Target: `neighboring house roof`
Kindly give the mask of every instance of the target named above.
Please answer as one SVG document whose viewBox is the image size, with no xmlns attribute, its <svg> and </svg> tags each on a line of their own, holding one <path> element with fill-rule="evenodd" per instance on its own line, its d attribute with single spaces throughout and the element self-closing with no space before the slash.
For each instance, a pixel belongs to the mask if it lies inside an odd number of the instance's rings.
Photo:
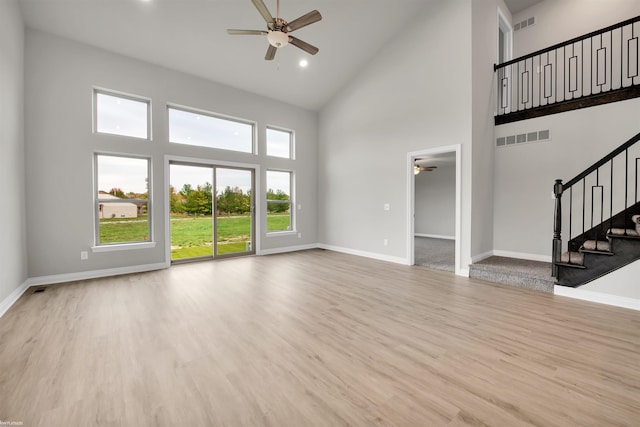
<svg viewBox="0 0 640 427">
<path fill-rule="evenodd" d="M 119 200 L 123 200 L 120 198 L 115 196 L 108 193 L 100 192 L 99 193 L 99 199 L 112 200 L 118 199 Z"/>
</svg>

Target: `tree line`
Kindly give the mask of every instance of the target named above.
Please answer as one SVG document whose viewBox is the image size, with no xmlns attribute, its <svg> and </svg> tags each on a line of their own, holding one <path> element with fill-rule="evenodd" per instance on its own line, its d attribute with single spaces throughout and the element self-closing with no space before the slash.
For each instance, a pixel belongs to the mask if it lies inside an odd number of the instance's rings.
<svg viewBox="0 0 640 427">
<path fill-rule="evenodd" d="M 213 189 L 211 184 L 207 182 L 203 186 L 199 185 L 194 188 L 189 184 L 185 184 L 179 192 L 172 186 L 170 186 L 170 209 L 172 213 L 194 215 L 211 215 L 213 206 Z M 224 191 L 216 196 L 216 206 L 218 214 L 228 215 L 235 214 L 245 214 L 250 212 L 251 206 L 251 191 L 244 192 L 241 188 L 227 186 Z M 273 213 L 288 212 L 290 203 L 267 203 L 267 209 L 269 213 Z M 289 201 L 289 196 L 281 190 L 274 191 L 269 188 L 267 195 L 267 200 L 278 200 Z"/>
</svg>

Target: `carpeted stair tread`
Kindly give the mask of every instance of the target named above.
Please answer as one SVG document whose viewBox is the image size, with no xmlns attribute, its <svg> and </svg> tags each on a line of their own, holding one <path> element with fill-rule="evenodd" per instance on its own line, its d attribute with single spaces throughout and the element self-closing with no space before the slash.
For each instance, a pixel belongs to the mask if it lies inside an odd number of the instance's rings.
<svg viewBox="0 0 640 427">
<path fill-rule="evenodd" d="M 610 245 L 608 241 L 592 240 L 586 240 L 582 246 L 582 249 L 589 251 L 595 251 L 610 252 Z"/>
<path fill-rule="evenodd" d="M 640 237 L 640 233 L 634 229 L 612 228 L 608 230 L 608 234 L 615 236 L 623 236 Z"/>
<path fill-rule="evenodd" d="M 583 265 L 584 263 L 584 257 L 582 253 L 578 252 L 572 252 L 574 251 L 570 252 L 566 252 L 562 253 L 561 258 L 561 262 L 566 264 L 579 265 Z"/>
</svg>

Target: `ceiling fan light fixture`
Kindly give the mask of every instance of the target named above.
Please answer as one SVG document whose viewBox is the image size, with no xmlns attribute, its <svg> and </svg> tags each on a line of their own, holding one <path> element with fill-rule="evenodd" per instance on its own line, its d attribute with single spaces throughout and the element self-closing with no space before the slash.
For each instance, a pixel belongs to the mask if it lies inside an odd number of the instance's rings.
<svg viewBox="0 0 640 427">
<path fill-rule="evenodd" d="M 285 33 L 281 31 L 278 30 L 274 31 L 268 31 L 267 38 L 270 44 L 275 47 L 278 48 L 285 46 L 289 43 L 289 36 Z"/>
</svg>

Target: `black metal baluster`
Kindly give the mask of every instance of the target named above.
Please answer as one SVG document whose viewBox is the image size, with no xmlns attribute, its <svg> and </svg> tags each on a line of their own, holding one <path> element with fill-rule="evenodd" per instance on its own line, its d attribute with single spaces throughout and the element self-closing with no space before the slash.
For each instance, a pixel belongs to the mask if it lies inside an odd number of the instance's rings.
<svg viewBox="0 0 640 427">
<path fill-rule="evenodd" d="M 518 108 L 517 111 L 521 110 L 520 109 L 520 62 L 518 62 L 517 65 L 517 94 L 516 99 L 518 104 Z"/>
<path fill-rule="evenodd" d="M 592 184 L 591 189 L 592 189 L 591 198 L 591 203 L 590 226 L 591 230 L 593 228 L 593 224 L 594 208 L 594 195 L 595 187 L 598 185 L 594 186 Z M 597 177 L 596 179 L 596 185 L 597 183 Z M 596 173 L 597 175 L 597 171 L 596 169 Z"/>
<path fill-rule="evenodd" d="M 610 162 L 610 216 L 611 220 L 610 221 L 610 228 L 613 228 L 613 176 L 613 171 L 614 167 L 613 162 L 613 157 Z"/>
<path fill-rule="evenodd" d="M 635 196 L 636 196 L 633 204 L 638 203 L 638 162 L 640 162 L 640 157 L 636 157 L 636 179 L 635 186 L 636 184 L 635 193 L 636 193 Z"/>
<path fill-rule="evenodd" d="M 535 107 L 534 106 L 534 82 L 533 84 L 534 79 L 533 77 L 534 65 L 533 56 L 531 59 L 531 79 L 530 77 L 531 85 L 531 92 L 530 96 L 531 102 L 531 108 Z"/>
<path fill-rule="evenodd" d="M 581 246 L 584 242 L 585 229 L 586 215 L 586 176 L 582 181 L 583 185 L 582 204 L 582 239 Z"/>
<path fill-rule="evenodd" d="M 621 56 L 620 57 L 620 89 L 624 88 L 623 87 L 623 71 L 624 59 L 623 46 L 624 44 L 623 39 L 624 27 L 620 28 L 620 52 Z M 628 63 L 628 58 L 627 61 Z"/>
<path fill-rule="evenodd" d="M 604 187 L 599 184 L 599 167 L 596 171 L 596 183 L 598 187 L 600 190 L 601 195 L 600 200 L 600 223 L 599 227 L 596 231 L 596 243 L 599 239 L 600 230 L 604 227 L 603 221 L 604 223 Z"/>
<path fill-rule="evenodd" d="M 557 95 L 559 90 L 558 89 L 557 80 L 558 82 L 558 77 L 557 75 L 558 71 L 557 52 L 558 52 L 556 48 L 555 53 L 555 90 L 555 98 L 554 102 L 555 104 L 558 100 Z"/>
<path fill-rule="evenodd" d="M 539 93 L 539 102 L 538 106 L 540 106 L 542 105 L 541 100 L 542 99 L 541 96 L 542 87 L 541 82 L 541 76 L 543 71 L 542 62 L 542 57 L 540 54 L 538 57 L 539 70 L 538 74 L 539 78 L 539 83 L 538 87 Z"/>
<path fill-rule="evenodd" d="M 571 187 L 570 190 L 570 200 L 569 219 L 569 232 L 568 236 L 570 241 L 572 236 L 572 215 L 573 201 L 572 203 L 573 197 L 573 187 Z"/>
<path fill-rule="evenodd" d="M 627 229 L 628 207 L 628 147 L 625 151 L 625 194 L 624 199 L 625 203 L 624 218 L 624 234 L 626 237 L 627 233 Z"/>
<path fill-rule="evenodd" d="M 610 84 L 609 91 L 613 90 L 613 39 L 613 29 L 610 33 L 610 58 L 611 58 L 609 62 L 610 70 L 611 81 Z"/>
<path fill-rule="evenodd" d="M 636 77 L 634 78 L 638 78 L 639 75 L 640 77 L 640 53 L 638 48 L 640 45 L 640 43 L 636 43 Z M 635 24 L 631 24 L 631 34 L 635 39 Z M 633 82 L 633 78 L 631 82 L 632 84 Z"/>
<path fill-rule="evenodd" d="M 565 101 L 567 98 L 567 65 L 566 50 L 566 46 L 563 46 L 563 96 L 562 100 Z"/>
<path fill-rule="evenodd" d="M 580 96 L 584 96 L 584 40 L 585 39 L 581 40 L 581 50 L 580 48 L 581 56 L 581 70 L 580 74 L 581 78 L 581 87 Z"/>
<path fill-rule="evenodd" d="M 589 94 L 590 96 L 593 92 L 593 38 L 592 36 L 589 40 L 589 60 L 590 64 L 589 68 L 591 73 L 589 77 Z"/>
</svg>

